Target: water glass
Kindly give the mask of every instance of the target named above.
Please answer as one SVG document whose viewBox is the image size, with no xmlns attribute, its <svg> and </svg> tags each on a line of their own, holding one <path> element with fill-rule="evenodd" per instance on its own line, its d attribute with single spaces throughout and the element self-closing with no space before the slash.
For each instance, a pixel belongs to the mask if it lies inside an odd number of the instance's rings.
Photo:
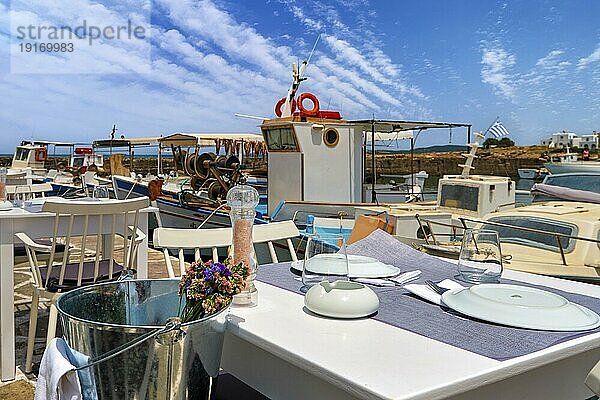
<svg viewBox="0 0 600 400">
<path fill-rule="evenodd" d="M 466 229 L 462 241 L 458 265 L 459 278 L 470 283 L 496 283 L 498 282 L 503 270 L 501 250 L 497 231 L 476 229 Z"/>
<path fill-rule="evenodd" d="M 106 186 L 102 186 L 98 185 L 100 186 L 95 186 L 93 190 L 93 198 L 100 199 L 100 200 L 105 199 L 109 199 L 109 190 Z"/>
<path fill-rule="evenodd" d="M 323 281 L 333 282 L 339 280 L 348 280 L 348 258 L 346 248 L 346 242 L 344 238 L 341 234 L 315 234 L 309 236 L 306 247 L 305 256 L 303 264 L 302 283 L 306 288 Z"/>
</svg>

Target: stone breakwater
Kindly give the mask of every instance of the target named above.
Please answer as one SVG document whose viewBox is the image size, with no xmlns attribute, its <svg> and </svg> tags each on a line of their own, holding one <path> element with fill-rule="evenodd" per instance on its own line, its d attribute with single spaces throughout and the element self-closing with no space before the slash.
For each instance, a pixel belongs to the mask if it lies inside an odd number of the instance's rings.
<svg viewBox="0 0 600 400">
<path fill-rule="evenodd" d="M 474 173 L 479 174 L 518 177 L 518 168 L 538 168 L 544 166 L 539 158 L 546 149 L 538 146 L 524 147 L 515 146 L 510 148 L 480 149 L 477 153 L 478 158 L 472 163 L 475 168 Z M 436 152 L 434 153 L 422 153 L 414 154 L 412 161 L 412 170 L 416 172 L 424 170 L 431 176 L 442 176 L 448 174 L 458 174 L 463 170 L 459 165 L 464 163 L 463 152 Z M 378 175 L 399 175 L 411 173 L 411 154 L 401 154 L 377 154 L 376 159 L 376 170 Z M 366 176 L 369 177 L 371 173 L 371 156 L 367 154 Z"/>
<path fill-rule="evenodd" d="M 481 149 L 477 152 L 478 158 L 474 161 L 475 173 L 503 176 L 518 177 L 518 168 L 543 167 L 542 163 L 538 158 L 549 149 L 539 146 L 515 146 L 507 148 Z M 431 153 L 414 153 L 412 165 L 414 173 L 423 170 L 433 176 L 442 176 L 446 174 L 459 174 L 461 169 L 458 165 L 465 162 L 461 152 L 435 152 Z M 376 154 L 376 168 L 378 176 L 383 174 L 394 175 L 410 174 L 411 170 L 411 154 L 395 153 L 393 154 Z M 157 161 L 155 157 L 136 157 L 134 160 L 133 169 L 136 173 L 144 174 L 151 173 L 156 174 L 157 166 Z M 245 161 L 247 167 L 260 174 L 266 175 L 267 169 L 267 159 L 249 159 Z M 0 166 L 9 166 L 13 157 L 0 156 Z M 366 175 L 368 181 L 371 174 L 371 156 L 367 154 Z M 166 158 L 162 162 L 166 171 L 172 168 L 172 159 Z M 127 157 L 123 161 L 124 166 L 129 167 L 130 163 Z M 64 158 L 56 161 L 69 161 Z M 596 154 L 591 157 L 596 158 Z"/>
</svg>

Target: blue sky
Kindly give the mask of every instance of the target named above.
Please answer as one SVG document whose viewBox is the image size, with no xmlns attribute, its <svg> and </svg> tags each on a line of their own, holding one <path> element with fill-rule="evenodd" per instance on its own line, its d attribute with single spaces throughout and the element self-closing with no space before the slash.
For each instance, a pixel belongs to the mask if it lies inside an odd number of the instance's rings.
<svg viewBox="0 0 600 400">
<path fill-rule="evenodd" d="M 291 63 L 307 56 L 318 34 L 322 35 L 300 91 L 315 92 L 324 108 L 340 110 L 345 118 L 369 118 L 419 120 L 472 123 L 475 130 L 485 130 L 498 115 L 518 144 L 532 144 L 560 129 L 585 134 L 600 129 L 600 24 L 600 2 L 595 0 L 563 1 L 538 0 L 494 1 L 384 0 L 248 0 L 244 1 L 202 0 L 71 0 L 67 2 L 55 0 L 0 0 L 0 125 L 2 129 L 1 153 L 10 151 L 18 141 L 28 138 L 84 142 L 106 137 L 114 123 L 125 136 L 150 136 L 182 131 L 221 131 L 258 132 L 257 121 L 233 117 L 234 112 L 269 117 L 273 116 L 273 106 L 289 88 Z M 26 23 L 76 26 L 83 18 L 101 25 L 118 25 L 128 20 L 151 21 L 146 46 L 118 41 L 78 49 L 70 55 L 54 54 L 19 55 L 24 63 L 11 66 L 11 44 L 14 57 L 19 42 L 15 40 L 15 26 Z M 449 132 L 425 133 L 419 139 L 419 145 L 448 144 Z M 452 144 L 464 143 L 464 133 L 458 130 L 452 134 Z"/>
</svg>

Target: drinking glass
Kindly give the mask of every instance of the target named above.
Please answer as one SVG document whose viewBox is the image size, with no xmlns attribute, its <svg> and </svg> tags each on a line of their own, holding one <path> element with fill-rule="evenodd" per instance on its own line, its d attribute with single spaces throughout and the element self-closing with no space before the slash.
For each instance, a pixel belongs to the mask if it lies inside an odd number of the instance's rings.
<svg viewBox="0 0 600 400">
<path fill-rule="evenodd" d="M 497 231 L 476 229 L 467 229 L 464 234 L 458 264 L 458 268 L 459 278 L 470 283 L 497 283 L 503 271 L 501 249 Z"/>
<path fill-rule="evenodd" d="M 93 192 L 93 198 L 100 199 L 100 200 L 105 199 L 109 199 L 109 191 L 107 187 L 105 186 L 95 186 Z"/>
<path fill-rule="evenodd" d="M 309 236 L 306 247 L 302 276 L 302 282 L 305 288 L 326 280 L 331 283 L 338 280 L 348 280 L 348 258 L 346 250 L 346 243 L 344 237 L 338 234 L 314 234 Z"/>
</svg>

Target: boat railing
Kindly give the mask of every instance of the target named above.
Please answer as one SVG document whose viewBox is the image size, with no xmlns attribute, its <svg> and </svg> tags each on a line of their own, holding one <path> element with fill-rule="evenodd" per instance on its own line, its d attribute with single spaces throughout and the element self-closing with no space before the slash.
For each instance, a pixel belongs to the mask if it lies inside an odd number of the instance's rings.
<svg viewBox="0 0 600 400">
<path fill-rule="evenodd" d="M 463 227 L 450 224 L 439 221 L 429 220 L 421 218 L 419 214 L 415 214 L 415 217 L 419 225 L 419 231 L 423 233 L 423 238 L 428 245 L 433 244 L 429 241 L 432 240 L 434 245 L 439 245 L 439 243 L 436 236 L 449 236 L 451 240 L 455 240 L 459 237 L 458 230 L 464 230 Z M 433 225 L 450 228 L 452 231 L 452 233 L 434 233 Z"/>
<path fill-rule="evenodd" d="M 570 235 L 554 232 L 550 232 L 532 228 L 516 226 L 509 224 L 491 221 L 484 221 L 463 217 L 458 217 L 466 230 L 467 227 L 466 222 L 482 223 L 483 224 L 514 229 L 526 232 L 553 236 L 557 243 L 560 253 L 563 265 L 567 266 L 568 264 L 566 259 L 565 252 L 561 239 L 574 240 L 580 240 L 600 244 L 600 240 L 596 239 Z"/>
<path fill-rule="evenodd" d="M 345 211 L 340 211 L 335 214 L 327 213 L 322 213 L 317 210 L 308 210 L 298 209 L 294 211 L 291 221 L 292 220 L 296 224 L 299 214 L 312 215 L 319 217 L 326 218 L 338 218 L 341 220 L 345 217 L 349 216 L 348 215 Z"/>
<path fill-rule="evenodd" d="M 433 244 L 429 241 L 432 240 L 434 245 L 440 245 L 436 236 L 449 236 L 454 239 L 458 239 L 458 229 L 463 231 L 469 228 L 467 222 L 478 224 L 483 224 L 513 229 L 525 232 L 540 234 L 554 237 L 561 256 L 562 264 L 566 266 L 568 265 L 563 244 L 561 239 L 574 240 L 579 240 L 599 244 L 600 246 L 600 240 L 596 239 L 545 231 L 533 228 L 524 227 L 492 221 L 481 220 L 475 218 L 461 217 L 457 218 L 461 221 L 462 226 L 458 226 L 438 221 L 429 220 L 421 218 L 417 213 L 415 216 L 420 227 L 420 231 L 424 233 L 424 240 L 428 245 Z M 433 233 L 432 225 L 447 227 L 452 229 L 452 233 Z"/>
</svg>

